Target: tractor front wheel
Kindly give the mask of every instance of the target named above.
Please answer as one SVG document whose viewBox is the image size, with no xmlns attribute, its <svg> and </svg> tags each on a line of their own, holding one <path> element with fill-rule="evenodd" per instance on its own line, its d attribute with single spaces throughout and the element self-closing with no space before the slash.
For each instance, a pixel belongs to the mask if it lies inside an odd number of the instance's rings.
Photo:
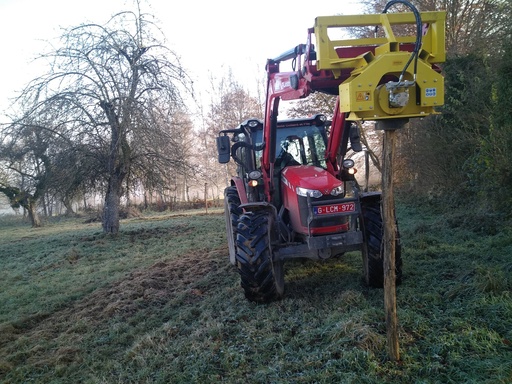
<svg viewBox="0 0 512 384">
<path fill-rule="evenodd" d="M 241 285 L 248 300 L 261 303 L 269 302 L 282 298 L 284 291 L 284 270 L 282 261 L 273 261 L 273 254 L 271 244 L 273 236 L 273 216 L 267 212 L 260 211 L 258 212 L 248 212 L 242 215 L 239 220 L 237 229 L 236 252 L 236 262 L 239 273 L 241 277 Z"/>
<path fill-rule="evenodd" d="M 236 187 L 231 186 L 224 189 L 224 201 L 225 215 L 226 231 L 229 253 L 229 260 L 232 265 L 236 265 L 236 248 L 235 246 L 236 232 L 239 218 L 242 213 L 242 209 L 240 207 L 240 201 Z"/>
</svg>

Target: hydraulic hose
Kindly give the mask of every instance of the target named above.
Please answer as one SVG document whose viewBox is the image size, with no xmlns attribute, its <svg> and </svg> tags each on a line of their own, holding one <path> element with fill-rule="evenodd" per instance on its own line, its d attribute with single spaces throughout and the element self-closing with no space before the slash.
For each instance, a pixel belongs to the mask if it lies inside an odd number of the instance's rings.
<svg viewBox="0 0 512 384">
<path fill-rule="evenodd" d="M 403 77 L 408 67 L 413 59 L 415 60 L 414 65 L 414 80 L 416 80 L 417 67 L 417 63 L 420 49 L 422 44 L 422 24 L 420 12 L 418 10 L 413 4 L 406 0 L 390 0 L 386 5 L 382 13 L 387 13 L 389 8 L 396 4 L 402 4 L 409 8 L 415 16 L 416 26 L 416 39 L 414 48 L 412 54 L 406 64 L 399 78 L 399 84 L 403 79 Z"/>
</svg>

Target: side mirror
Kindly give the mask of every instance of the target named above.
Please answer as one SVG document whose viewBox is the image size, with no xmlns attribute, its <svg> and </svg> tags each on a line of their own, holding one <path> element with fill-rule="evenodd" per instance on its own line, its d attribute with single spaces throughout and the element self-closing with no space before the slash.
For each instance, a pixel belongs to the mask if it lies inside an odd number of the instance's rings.
<svg viewBox="0 0 512 384">
<path fill-rule="evenodd" d="M 216 141 L 218 154 L 218 162 L 222 164 L 228 163 L 230 160 L 230 140 L 229 136 L 224 135 L 216 137 Z"/>
<path fill-rule="evenodd" d="M 352 150 L 355 152 L 359 152 L 363 150 L 362 145 L 360 139 L 360 135 L 359 128 L 356 124 L 352 124 L 350 128 L 350 134 L 349 136 Z"/>
</svg>

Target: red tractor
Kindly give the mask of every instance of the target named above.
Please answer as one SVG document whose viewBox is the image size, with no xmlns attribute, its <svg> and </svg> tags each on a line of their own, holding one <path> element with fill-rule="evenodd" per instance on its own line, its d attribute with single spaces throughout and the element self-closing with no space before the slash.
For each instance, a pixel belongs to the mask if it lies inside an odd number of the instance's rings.
<svg viewBox="0 0 512 384">
<path fill-rule="evenodd" d="M 359 132 L 354 120 L 373 120 L 418 117 L 433 113 L 434 106 L 442 104 L 443 81 L 435 64 L 444 60 L 444 45 L 443 12 L 420 13 L 406 1 L 395 1 L 411 6 L 412 13 L 348 16 L 317 17 L 314 28 L 308 30 L 307 43 L 266 62 L 268 86 L 264 121 L 249 119 L 236 128 L 221 131 L 217 140 L 219 163 L 228 163 L 232 157 L 237 166 L 237 174 L 225 190 L 225 213 L 230 262 L 237 267 L 246 299 L 257 302 L 268 302 L 281 298 L 284 293 L 284 262 L 289 259 L 304 258 L 320 260 L 340 256 L 349 251 L 362 251 L 364 278 L 370 286 L 383 287 L 383 270 L 381 193 L 362 193 L 354 176 L 354 162 L 346 156 L 351 151 L 361 151 Z M 322 92 L 338 96 L 332 120 L 321 114 L 300 119 L 278 120 L 279 100 L 292 100 L 306 97 L 314 92 Z M 350 27 L 362 25 L 381 27 L 385 30 L 385 37 L 332 41 L 327 32 L 329 28 Z M 416 24 L 416 34 L 411 37 L 395 37 L 390 26 L 397 24 Z M 395 260 L 397 282 L 401 281 L 402 271 L 400 237 L 396 229 Z M 292 71 L 280 73 L 280 63 L 292 60 Z M 316 50 L 312 35 L 316 36 Z"/>
</svg>

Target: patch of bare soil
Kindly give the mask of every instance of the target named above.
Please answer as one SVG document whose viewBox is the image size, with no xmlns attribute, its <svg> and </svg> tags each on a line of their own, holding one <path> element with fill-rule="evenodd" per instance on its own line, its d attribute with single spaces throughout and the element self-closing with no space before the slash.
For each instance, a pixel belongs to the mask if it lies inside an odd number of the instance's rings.
<svg viewBox="0 0 512 384">
<path fill-rule="evenodd" d="M 174 225 L 171 229 L 167 228 L 142 228 L 124 231 L 122 235 L 128 236 L 131 242 L 138 240 L 143 240 L 152 238 L 156 238 L 169 237 L 169 233 L 171 230 L 174 235 L 185 235 L 194 233 L 194 229 L 186 225 Z M 197 252 L 193 253 L 196 254 Z"/>
<path fill-rule="evenodd" d="M 200 301 L 205 292 L 194 285 L 207 275 L 221 272 L 226 266 L 226 250 L 222 248 L 213 250 L 198 250 L 184 255 L 177 259 L 159 262 L 147 268 L 134 271 L 121 280 L 107 287 L 97 289 L 81 300 L 54 313 L 39 315 L 21 322 L 4 326 L 3 336 L 0 340 L 0 377 L 16 365 L 26 365 L 47 366 L 65 364 L 80 360 L 79 355 L 84 352 L 80 350 L 80 341 L 95 330 L 107 329 L 110 321 L 114 318 L 118 321 L 128 320 L 140 311 L 158 310 L 177 297 L 183 297 L 186 302 Z M 22 353 L 18 352 L 19 344 L 28 344 L 34 344 L 31 349 Z"/>
<path fill-rule="evenodd" d="M 119 214 L 120 219 L 138 218 L 142 218 L 142 214 L 140 210 L 135 207 L 120 207 Z M 84 220 L 85 224 L 97 222 L 101 222 L 102 220 L 102 212 L 92 212 L 92 215 L 88 215 L 90 216 Z"/>
<path fill-rule="evenodd" d="M 127 318 L 135 314 L 142 303 L 146 307 L 161 306 L 177 295 L 191 291 L 191 284 L 217 269 L 217 264 L 213 259 L 212 255 L 218 256 L 219 251 L 211 251 L 209 252 L 194 252 L 183 256 L 177 260 L 159 262 L 146 269 L 138 270 L 131 273 L 124 279 L 110 287 L 97 290 L 68 310 L 69 313 L 61 313 L 64 318 L 70 317 L 82 321 L 86 319 L 94 323 L 101 323 L 115 316 Z"/>
</svg>

